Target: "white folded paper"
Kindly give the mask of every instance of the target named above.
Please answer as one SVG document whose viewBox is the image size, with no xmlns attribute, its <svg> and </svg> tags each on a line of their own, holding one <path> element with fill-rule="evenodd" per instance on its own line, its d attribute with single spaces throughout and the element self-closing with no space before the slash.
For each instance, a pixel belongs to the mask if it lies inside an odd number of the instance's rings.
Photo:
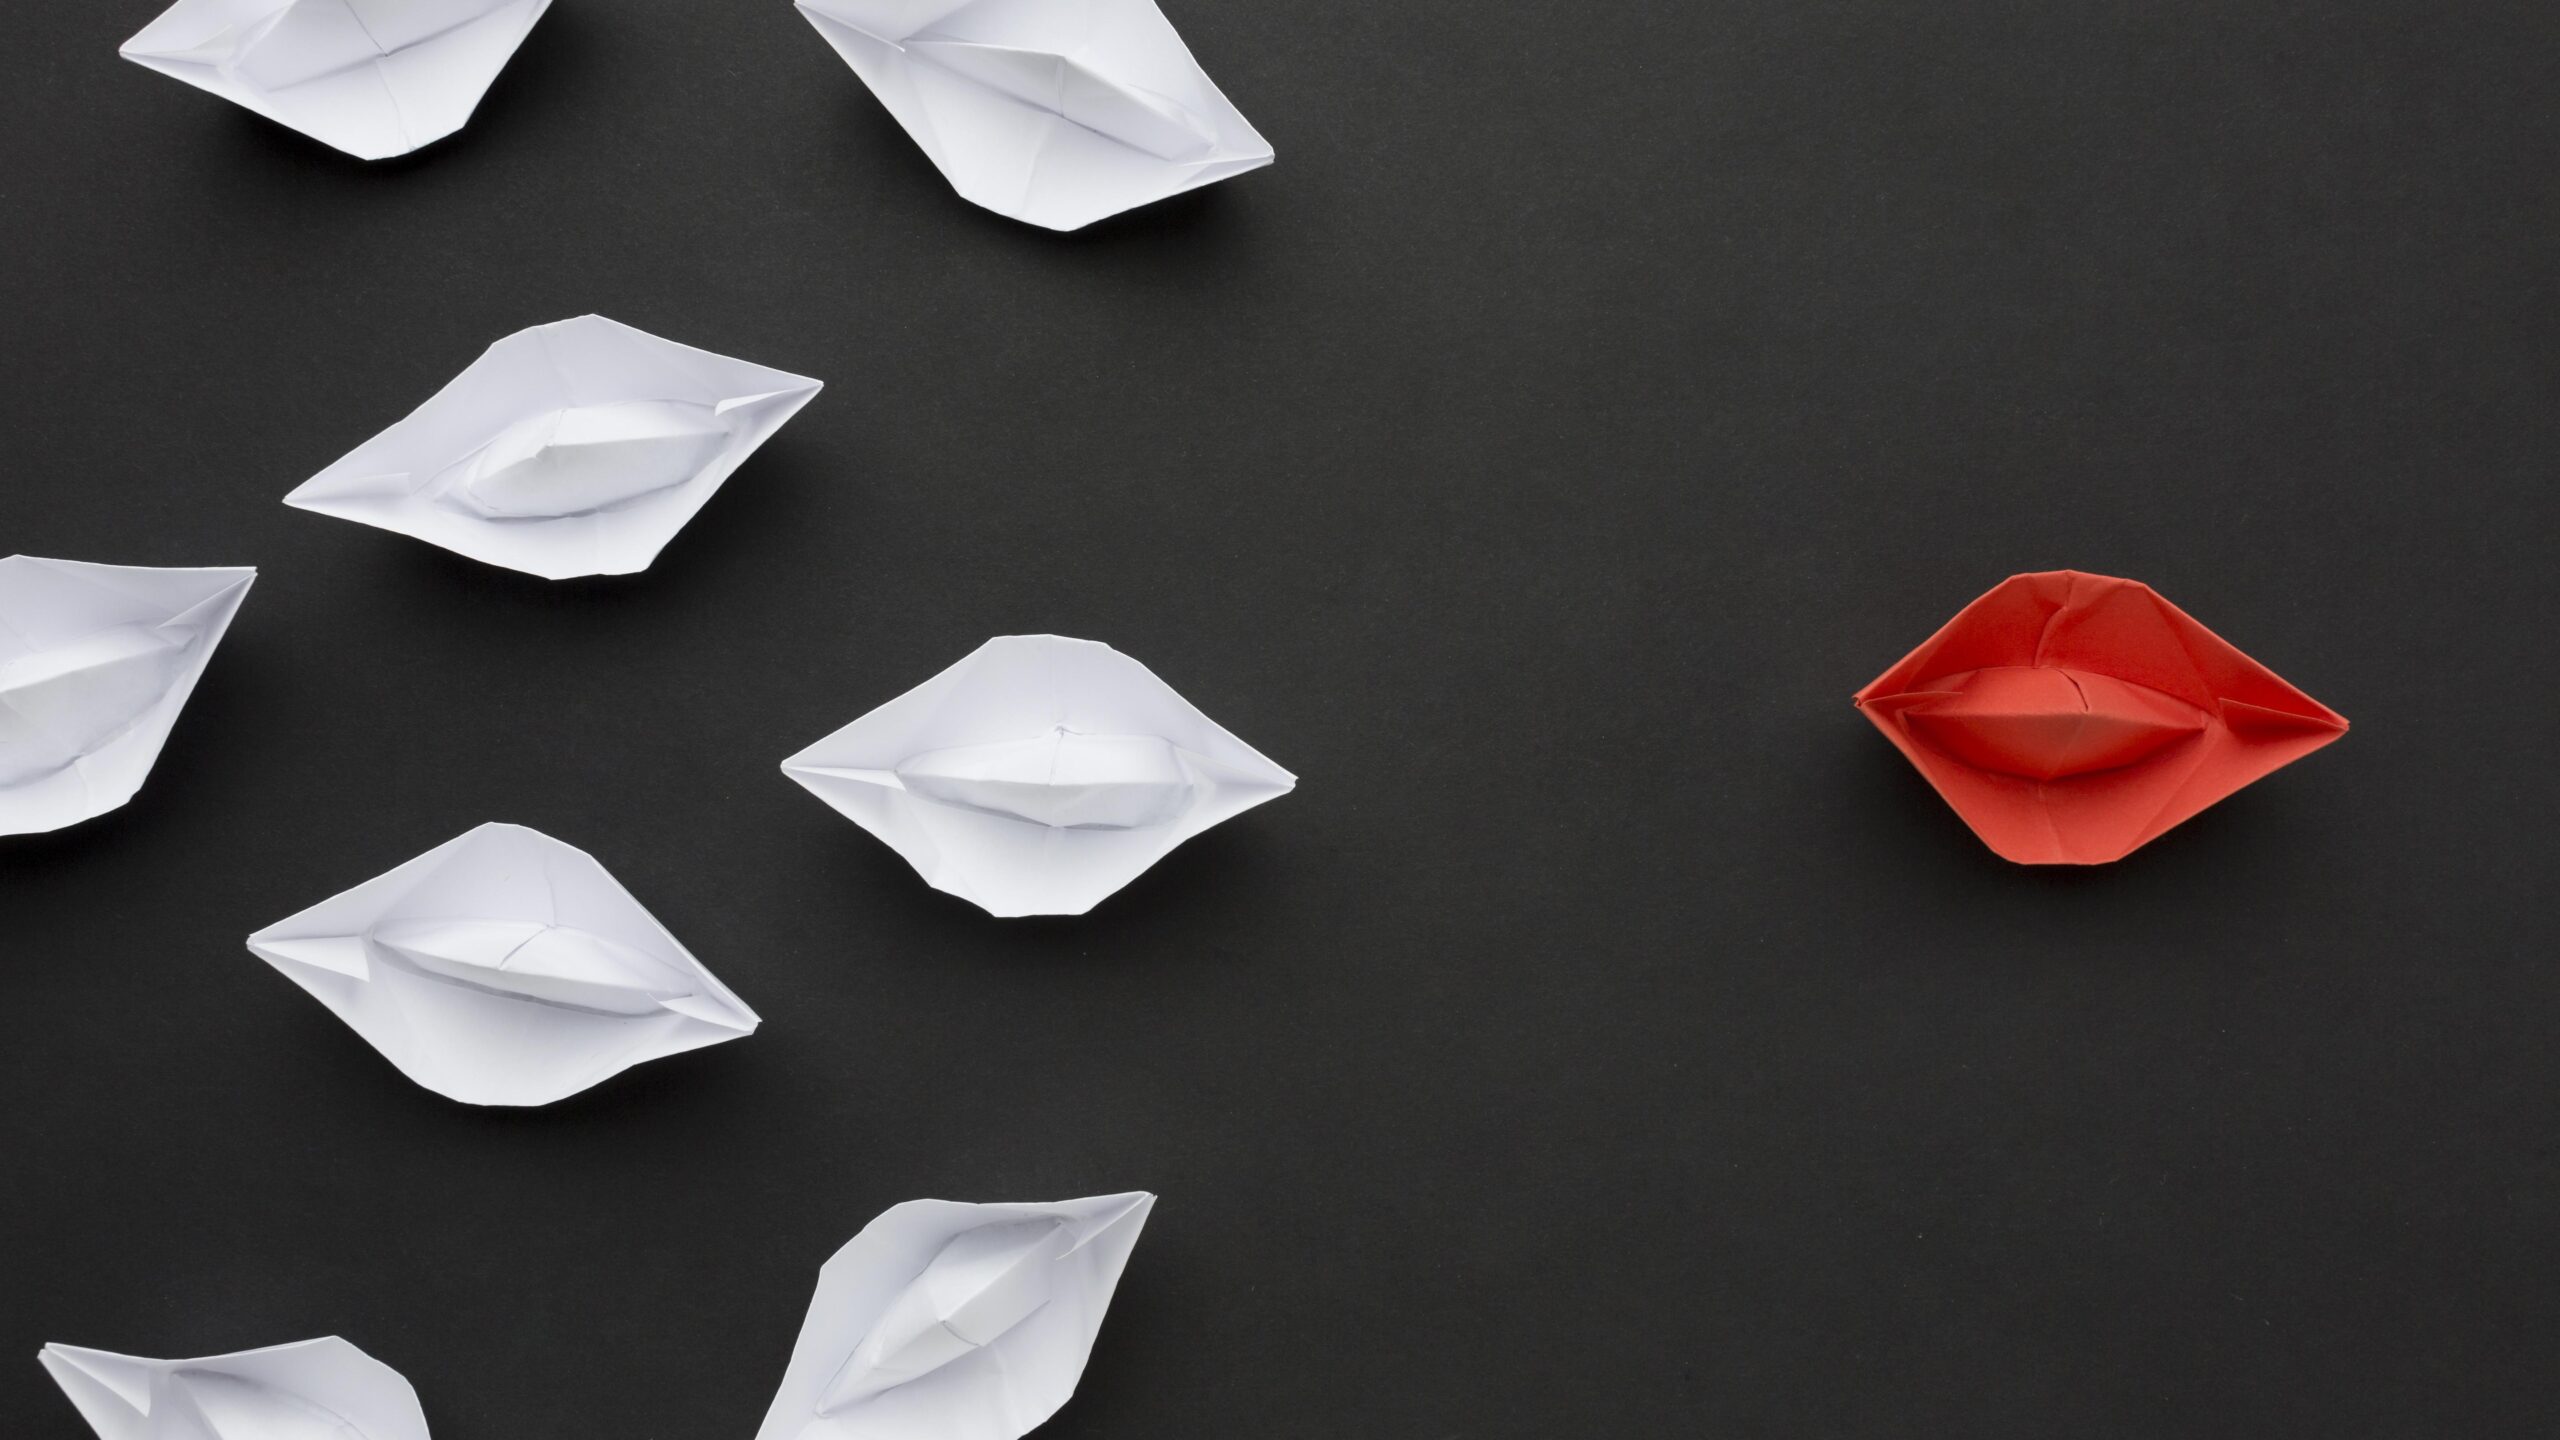
<svg viewBox="0 0 2560 1440">
<path fill-rule="evenodd" d="M 1053 230 L 1074 230 L 1111 215 L 1272 163 L 1273 150 L 1208 78 L 1152 0 L 798 0 L 797 4 L 964 198 L 999 213 Z"/>
<path fill-rule="evenodd" d="M 0 835 L 50 831 L 120 808 L 138 791 L 255 576 L 251 568 L 144 568 L 20 556 L 0 560 Z"/>
<path fill-rule="evenodd" d="M 1001 916 L 1085 913 L 1190 837 L 1293 788 L 1296 778 L 1217 725 L 1136 661 L 1096 642 L 1032 634 L 994 638 L 943 673 L 782 762 L 785 773 L 900 853 L 934 886 Z"/>
<path fill-rule="evenodd" d="M 894 1206 L 874 1220 L 826 1264 L 778 1394 L 755 1440 L 1014 1440 L 1048 1419 L 1072 1395 L 1124 1267 L 1156 1197 L 1133 1192 L 1046 1204 L 978 1204 L 921 1199 Z"/>
<path fill-rule="evenodd" d="M 588 854 L 538 832 L 509 824 L 486 824 L 383 875 L 252 935 L 249 948 L 322 1002 L 417 1083 L 457 1100 L 482 1105 L 538 1106 L 581 1091 L 637 1063 L 747 1036 L 759 1020 Z"/>
<path fill-rule="evenodd" d="M 459 130 L 551 0 L 180 0 L 119 48 L 124 57 L 224 98 L 349 154 L 375 160 L 406 153 Z"/>
<path fill-rule="evenodd" d="M 529 329 L 500 340 L 420 408 L 285 497 L 290 505 L 414 536 L 476 559 L 553 579 L 642 571 L 743 461 L 823 388 L 819 381 L 681 345 L 591 314 Z"/>
<path fill-rule="evenodd" d="M 414 1390 L 400 1374 L 341 1338 L 331 1337 L 199 1359 L 154 1360 L 52 1343 L 39 1352 L 40 1361 L 101 1440 L 429 1440 L 428 1427 Z"/>
</svg>

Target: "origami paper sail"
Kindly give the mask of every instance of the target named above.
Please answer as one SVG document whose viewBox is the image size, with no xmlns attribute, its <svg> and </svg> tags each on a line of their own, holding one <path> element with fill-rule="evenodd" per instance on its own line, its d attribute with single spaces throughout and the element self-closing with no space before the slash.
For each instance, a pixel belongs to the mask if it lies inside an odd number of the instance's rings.
<svg viewBox="0 0 2560 1440">
<path fill-rule="evenodd" d="M 592 315 L 529 329 L 500 340 L 423 406 L 285 497 L 287 504 L 414 536 L 476 559 L 553 579 L 642 571 L 745 459 L 822 388 L 822 382 L 695 349 Z"/>
<path fill-rule="evenodd" d="M 1137 662 L 1096 642 L 1033 635 L 996 638 L 926 683 L 784 761 L 785 773 L 897 851 L 933 886 L 1002 916 L 1085 913 L 1184 841 L 1236 814 L 1290 791 L 1296 779 L 1217 725 Z"/>
<path fill-rule="evenodd" d="M 514 825 L 486 824 L 383 875 L 252 935 L 248 947 L 318 999 L 415 1082 L 453 1099 L 477 1105 L 539 1106 L 578 1092 L 637 1063 L 747 1036 L 760 1021 L 588 854 L 538 832 Z"/>
<path fill-rule="evenodd" d="M 407 153 L 459 130 L 551 0 L 180 0 L 120 48 L 123 57 L 227 99 L 344 152 L 369 160 Z"/>
<path fill-rule="evenodd" d="M 428 1427 L 414 1390 L 400 1374 L 341 1338 L 330 1337 L 212 1357 L 184 1360 L 153 1360 L 57 1344 L 46 1345 L 38 1358 L 101 1440 L 428 1440 Z"/>
<path fill-rule="evenodd" d="M 975 1204 L 922 1199 L 894 1206 L 874 1220 L 826 1264 L 783 1381 L 756 1440 L 1014 1440 L 1048 1419 L 1072 1395 L 1124 1267 L 1156 1197 L 1133 1192 L 1050 1204 Z"/>
<path fill-rule="evenodd" d="M 2345 734 L 2347 721 L 2286 683 L 2139 582 L 2069 571 L 2016 575 L 1972 603 L 1935 635 L 1855 696 L 1856 703 L 1994 851 L 2013 862 L 2090 864 L 2117 860 L 2221 799 Z"/>
<path fill-rule="evenodd" d="M 120 808 L 137 793 L 257 573 L 251 568 L 144 568 L 19 556 L 0 559 L 0 835 L 47 832 Z"/>
<path fill-rule="evenodd" d="M 1271 163 L 1273 151 L 1210 81 L 1152 0 L 799 0 L 797 4 L 965 199 L 1020 221 L 1064 231 Z"/>
</svg>

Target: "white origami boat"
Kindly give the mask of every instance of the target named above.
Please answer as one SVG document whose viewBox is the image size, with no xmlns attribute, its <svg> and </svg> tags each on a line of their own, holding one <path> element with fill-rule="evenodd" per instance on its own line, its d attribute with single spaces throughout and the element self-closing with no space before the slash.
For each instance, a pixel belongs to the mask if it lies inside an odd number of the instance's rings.
<svg viewBox="0 0 2560 1440">
<path fill-rule="evenodd" d="M 591 856 L 524 826 L 489 824 L 248 938 L 249 948 L 319 1000 L 418 1084 L 467 1104 L 533 1106 L 574 1094 L 643 1061 L 744 1037 L 759 1019 L 639 905 Z"/>
<path fill-rule="evenodd" d="M 825 1265 L 786 1374 L 756 1440 L 1015 1440 L 1053 1415 L 1074 1393 L 1123 1270 L 1155 1200 L 1152 1194 L 1133 1192 L 1046 1204 L 977 1204 L 922 1199 L 894 1206 L 871 1222 Z"/>
<path fill-rule="evenodd" d="M 14 556 L 0 560 L 0 835 L 52 831 L 121 807 L 137 793 L 257 573 L 251 568 L 147 568 Z"/>
<path fill-rule="evenodd" d="M 784 761 L 785 773 L 906 858 L 931 885 L 1001 916 L 1084 913 L 1195 834 L 1293 789 L 1296 778 L 1212 721 L 1138 662 L 1096 642 L 1035 634 L 994 638 L 948 670 Z"/>
<path fill-rule="evenodd" d="M 180 0 L 119 48 L 125 58 L 209 92 L 345 152 L 369 160 L 405 154 L 459 130 L 551 0 Z"/>
<path fill-rule="evenodd" d="M 821 389 L 823 382 L 677 344 L 595 315 L 527 329 L 499 341 L 421 407 L 286 496 L 286 504 L 417 537 L 475 559 L 554 579 L 641 571 L 748 457 Z"/>
<path fill-rule="evenodd" d="M 403 1376 L 343 1339 L 331 1337 L 199 1359 L 154 1360 L 58 1344 L 44 1346 L 38 1359 L 101 1440 L 429 1440 L 428 1428 L 415 1392 Z"/>
<path fill-rule="evenodd" d="M 1013 218 L 1062 232 L 1269 164 L 1274 151 L 1213 84 L 1152 0 L 798 0 L 797 5 L 965 199 Z"/>
</svg>

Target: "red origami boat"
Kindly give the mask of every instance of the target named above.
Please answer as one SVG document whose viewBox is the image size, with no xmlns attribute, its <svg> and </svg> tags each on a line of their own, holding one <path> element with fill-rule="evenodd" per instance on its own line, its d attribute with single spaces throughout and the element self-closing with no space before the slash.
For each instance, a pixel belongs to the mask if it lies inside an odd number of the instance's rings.
<svg viewBox="0 0 2560 1440">
<path fill-rule="evenodd" d="M 2117 860 L 2221 799 L 2345 734 L 2347 720 L 2291 686 L 2140 582 L 2071 571 L 2015 575 L 1969 605 L 1941 630 L 1857 694 L 1854 701 L 1994 851 L 2013 862 L 2093 864 Z"/>
</svg>

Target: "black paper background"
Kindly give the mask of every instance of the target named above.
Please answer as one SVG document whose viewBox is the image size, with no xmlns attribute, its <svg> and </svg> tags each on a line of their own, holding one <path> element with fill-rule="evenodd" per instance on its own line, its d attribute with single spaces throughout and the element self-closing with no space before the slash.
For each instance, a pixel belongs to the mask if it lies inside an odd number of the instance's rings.
<svg viewBox="0 0 2560 1440">
<path fill-rule="evenodd" d="M 114 57 L 152 3 L 18 5 L 0 47 L 0 258 L 7 262 L 0 551 L 263 572 L 140 799 L 72 831 L 0 844 L 0 1433 L 82 1434 L 31 1356 L 48 1339 L 174 1357 L 343 1333 L 411 1378 L 441 1440 L 745 1440 L 761 1421 L 821 1261 L 882 1207 L 906 1198 L 1037 1199 L 1146 1187 L 1164 1196 L 1056 1440 L 1354 1437 L 2548 1435 L 2560 1397 L 2560 1062 L 2551 761 L 2560 12 L 2544 0 L 1630 3 L 1166 1 L 1204 65 L 1280 150 L 1278 167 L 1063 238 L 964 204 L 781 0 L 561 0 L 459 138 L 368 167 Z M 2139 577 L 2356 723 L 2352 736 L 2109 869 L 2031 872 L 1993 859 L 1848 705 L 1849 694 L 2004 574 L 2062 565 Z M 1298 793 L 1196 841 L 1084 920 L 998 923 L 943 895 L 776 772 L 779 759 L 1002 632 L 1107 639 L 1304 779 Z M 588 847 L 767 1020 L 755 1039 L 652 1065 L 542 1112 L 478 1113 L 417 1089 L 241 945 L 246 933 L 492 818 Z M 514 329 L 589 311 L 829 382 L 642 577 L 551 585 L 277 503 Z"/>
</svg>

